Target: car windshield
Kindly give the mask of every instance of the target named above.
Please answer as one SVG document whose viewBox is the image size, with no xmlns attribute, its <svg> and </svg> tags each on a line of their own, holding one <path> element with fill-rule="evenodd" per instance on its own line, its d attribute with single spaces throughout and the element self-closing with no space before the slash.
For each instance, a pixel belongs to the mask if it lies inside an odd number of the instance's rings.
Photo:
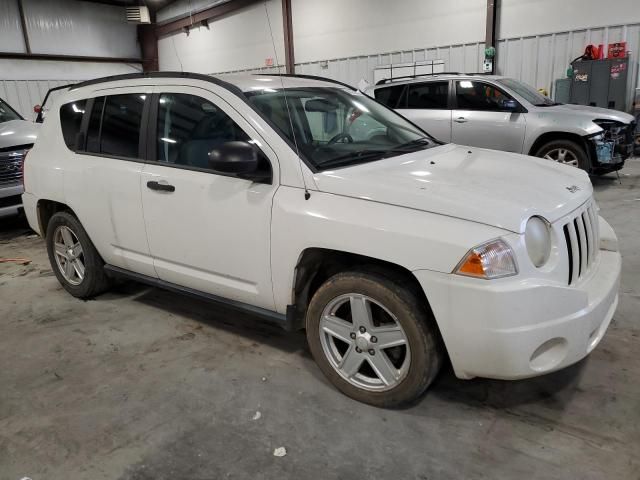
<svg viewBox="0 0 640 480">
<path fill-rule="evenodd" d="M 293 147 L 297 147 L 302 157 L 318 170 L 341 167 L 368 162 L 432 147 L 439 144 L 421 130 L 391 110 L 361 93 L 341 88 L 318 88 L 290 88 L 282 89 L 264 88 L 244 93 L 250 101 Z"/>
<path fill-rule="evenodd" d="M 532 87 L 515 79 L 507 78 L 497 80 L 499 83 L 514 91 L 516 93 L 535 106 L 549 106 L 558 105 L 560 104 L 543 95 Z"/>
<path fill-rule="evenodd" d="M 0 123 L 1 123 L 13 120 L 22 120 L 22 117 L 14 110 L 4 101 L 0 97 Z"/>
</svg>

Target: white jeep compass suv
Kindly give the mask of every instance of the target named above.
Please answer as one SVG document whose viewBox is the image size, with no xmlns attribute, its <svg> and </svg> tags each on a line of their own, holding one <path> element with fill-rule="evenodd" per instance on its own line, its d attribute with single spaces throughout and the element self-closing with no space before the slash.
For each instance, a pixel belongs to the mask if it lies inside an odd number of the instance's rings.
<svg viewBox="0 0 640 480">
<path fill-rule="evenodd" d="M 616 309 L 621 261 L 614 232 L 598 214 L 586 172 L 522 155 L 438 143 L 403 117 L 351 87 L 328 80 L 302 76 L 242 76 L 219 78 L 195 74 L 159 73 L 113 77 L 77 84 L 59 96 L 25 165 L 24 207 L 31 227 L 45 237 L 51 264 L 59 281 L 74 297 L 87 298 L 106 290 L 113 276 L 123 276 L 244 309 L 291 329 L 305 328 L 310 349 L 321 370 L 337 388 L 358 400 L 380 406 L 394 406 L 414 400 L 429 386 L 447 357 L 458 377 L 525 378 L 560 369 L 585 357 L 601 340 Z"/>
</svg>

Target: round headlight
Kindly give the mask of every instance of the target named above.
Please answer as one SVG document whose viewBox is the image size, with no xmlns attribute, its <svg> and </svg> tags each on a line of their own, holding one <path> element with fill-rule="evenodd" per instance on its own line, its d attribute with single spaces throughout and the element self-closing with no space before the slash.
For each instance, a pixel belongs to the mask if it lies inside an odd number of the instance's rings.
<svg viewBox="0 0 640 480">
<path fill-rule="evenodd" d="M 533 264 L 537 267 L 542 267 L 548 261 L 551 250 L 551 235 L 549 225 L 547 221 L 540 217 L 534 216 L 528 220 L 525 231 L 525 241 L 528 254 Z"/>
</svg>

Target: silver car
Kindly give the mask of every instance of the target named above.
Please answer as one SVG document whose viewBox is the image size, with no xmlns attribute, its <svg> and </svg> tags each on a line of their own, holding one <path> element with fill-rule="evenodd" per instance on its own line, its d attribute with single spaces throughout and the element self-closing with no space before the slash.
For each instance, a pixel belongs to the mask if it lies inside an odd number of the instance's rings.
<svg viewBox="0 0 640 480">
<path fill-rule="evenodd" d="M 23 191 L 22 178 L 22 164 L 25 156 L 36 140 L 39 125 L 26 120 L 0 97 L 0 218 L 18 214 L 22 207 L 21 195 Z"/>
<path fill-rule="evenodd" d="M 517 80 L 500 76 L 453 74 L 439 74 L 412 78 L 384 80 L 368 91 L 379 101 L 396 110 L 440 141 L 532 155 L 579 167 L 593 174 L 603 174 L 621 169 L 625 161 L 633 152 L 634 117 L 623 112 L 587 106 L 558 104 L 533 88 Z"/>
</svg>

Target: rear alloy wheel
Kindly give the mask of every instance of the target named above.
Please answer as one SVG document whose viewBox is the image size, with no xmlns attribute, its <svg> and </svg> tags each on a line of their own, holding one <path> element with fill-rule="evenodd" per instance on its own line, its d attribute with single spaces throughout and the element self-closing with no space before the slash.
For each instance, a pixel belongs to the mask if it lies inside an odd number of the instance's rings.
<svg viewBox="0 0 640 480">
<path fill-rule="evenodd" d="M 74 296 L 80 298 L 90 298 L 106 290 L 109 286 L 110 282 L 104 271 L 104 263 L 78 219 L 69 212 L 58 212 L 53 215 L 47 224 L 46 241 L 48 254 L 51 266 L 58 280 L 65 289 Z"/>
<path fill-rule="evenodd" d="M 426 307 L 411 290 L 380 274 L 360 272 L 344 272 L 329 278 L 315 293 L 309 305 L 307 316 L 307 337 L 312 355 L 327 378 L 340 390 L 347 395 L 360 401 L 382 407 L 394 407 L 414 401 L 427 389 L 439 370 L 443 355 L 435 324 Z"/>
<path fill-rule="evenodd" d="M 589 170 L 589 161 L 585 150 L 577 143 L 570 140 L 554 140 L 544 145 L 536 152 L 536 156 L 557 162 L 565 165 L 577 167 L 585 170 Z"/>
<path fill-rule="evenodd" d="M 82 246 L 74 232 L 68 226 L 62 225 L 55 228 L 53 240 L 56 264 L 64 279 L 72 285 L 80 285 L 84 278 L 85 273 L 84 256 Z"/>
</svg>

